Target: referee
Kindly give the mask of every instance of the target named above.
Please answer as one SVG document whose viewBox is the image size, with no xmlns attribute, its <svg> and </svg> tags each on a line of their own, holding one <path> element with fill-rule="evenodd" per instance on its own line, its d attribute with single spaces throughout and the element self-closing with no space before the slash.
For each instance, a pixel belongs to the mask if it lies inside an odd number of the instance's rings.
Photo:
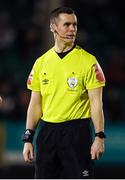
<svg viewBox="0 0 125 180">
<path fill-rule="evenodd" d="M 87 52 L 75 43 L 77 31 L 77 18 L 74 11 L 70 8 L 66 7 L 60 7 L 53 10 L 50 15 L 50 30 L 52 31 L 54 38 L 54 46 L 44 54 L 36 60 L 27 81 L 27 86 L 32 92 L 27 114 L 26 129 L 23 135 L 23 139 L 24 144 L 23 155 L 25 161 L 31 163 L 34 159 L 34 151 L 32 142 L 38 122 L 41 127 L 36 142 L 35 176 L 37 179 L 65 179 L 80 179 L 93 178 L 94 160 L 98 160 L 104 151 L 104 140 L 105 136 L 104 131 L 104 119 L 102 101 L 102 91 L 105 84 L 105 78 L 101 68 L 96 58 L 91 54 Z M 92 139 L 92 133 L 90 123 L 92 119 L 95 135 L 94 139 Z"/>
</svg>

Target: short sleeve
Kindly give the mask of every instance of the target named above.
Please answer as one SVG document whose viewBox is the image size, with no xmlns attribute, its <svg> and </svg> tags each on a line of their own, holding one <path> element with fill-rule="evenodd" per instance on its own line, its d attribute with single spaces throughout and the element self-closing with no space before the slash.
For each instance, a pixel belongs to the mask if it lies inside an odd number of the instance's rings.
<svg viewBox="0 0 125 180">
<path fill-rule="evenodd" d="M 27 82 L 27 88 L 33 91 L 40 91 L 40 87 L 39 76 L 39 65 L 38 61 L 36 61 L 28 77 Z"/>
<path fill-rule="evenodd" d="M 90 65 L 89 65 L 86 77 L 86 89 L 92 89 L 100 87 L 105 86 L 105 80 L 106 82 L 104 74 L 101 68 L 101 67 L 97 61 L 95 57 L 93 61 Z"/>
</svg>

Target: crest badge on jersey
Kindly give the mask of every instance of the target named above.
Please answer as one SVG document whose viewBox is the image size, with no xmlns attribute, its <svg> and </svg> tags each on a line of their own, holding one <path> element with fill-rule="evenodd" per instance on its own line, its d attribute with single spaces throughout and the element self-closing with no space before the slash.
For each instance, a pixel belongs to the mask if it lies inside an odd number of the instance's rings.
<svg viewBox="0 0 125 180">
<path fill-rule="evenodd" d="M 105 81 L 105 77 L 101 68 L 99 64 L 97 63 L 98 64 L 94 64 L 93 66 L 95 70 L 96 75 L 96 79 L 100 81 Z"/>
<path fill-rule="evenodd" d="M 68 77 L 67 82 L 70 88 L 72 88 L 72 89 L 76 87 L 78 83 L 78 79 L 77 79 L 73 77 L 70 78 L 69 79 Z"/>
</svg>

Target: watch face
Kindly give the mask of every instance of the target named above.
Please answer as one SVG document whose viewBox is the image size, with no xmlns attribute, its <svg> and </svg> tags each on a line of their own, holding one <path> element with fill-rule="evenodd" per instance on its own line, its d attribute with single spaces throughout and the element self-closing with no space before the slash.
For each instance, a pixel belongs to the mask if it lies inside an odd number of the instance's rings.
<svg viewBox="0 0 125 180">
<path fill-rule="evenodd" d="M 100 133 L 99 137 L 102 138 L 104 138 L 104 134 Z"/>
<path fill-rule="evenodd" d="M 97 136 L 101 138 L 106 138 L 106 134 L 105 136 L 104 132 L 99 132 L 94 135 Z"/>
</svg>

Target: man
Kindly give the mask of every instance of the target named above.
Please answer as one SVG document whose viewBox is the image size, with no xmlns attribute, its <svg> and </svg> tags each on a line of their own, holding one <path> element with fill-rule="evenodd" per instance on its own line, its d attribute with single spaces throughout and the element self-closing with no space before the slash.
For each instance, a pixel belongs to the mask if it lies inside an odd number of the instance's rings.
<svg viewBox="0 0 125 180">
<path fill-rule="evenodd" d="M 77 31 L 77 19 L 73 10 L 66 7 L 61 7 L 52 11 L 50 15 L 50 28 L 54 36 L 54 47 L 41 56 L 35 63 L 28 79 L 28 88 L 32 90 L 31 98 L 27 113 L 27 117 L 26 130 L 23 137 L 24 145 L 23 155 L 25 161 L 31 163 L 34 159 L 34 154 L 32 142 L 36 127 L 39 121 L 42 126 L 37 138 L 36 145 L 35 177 L 41 179 L 48 178 L 70 178 L 74 179 L 85 178 L 92 178 L 93 172 L 93 160 L 99 159 L 104 151 L 104 140 L 105 136 L 104 131 L 104 120 L 102 104 L 102 89 L 105 84 L 105 79 L 102 71 L 95 57 L 87 52 L 77 45 L 75 43 Z M 92 118 L 93 126 L 94 124 L 95 136 L 93 142 L 92 141 L 90 122 L 90 117 Z"/>
</svg>

